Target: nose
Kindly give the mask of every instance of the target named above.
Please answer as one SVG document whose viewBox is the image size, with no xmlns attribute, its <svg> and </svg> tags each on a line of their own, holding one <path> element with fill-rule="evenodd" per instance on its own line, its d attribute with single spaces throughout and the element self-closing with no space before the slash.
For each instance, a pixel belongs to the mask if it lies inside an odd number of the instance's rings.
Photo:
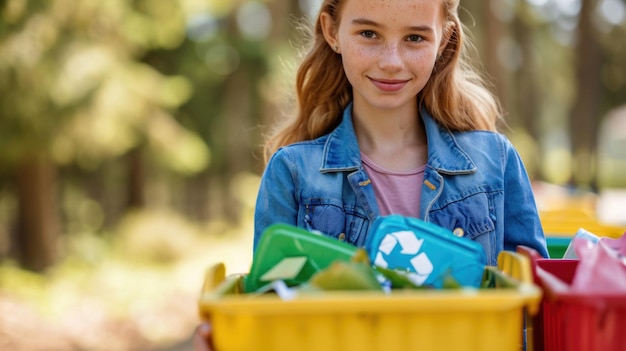
<svg viewBox="0 0 626 351">
<path fill-rule="evenodd" d="M 403 63 L 401 49 L 397 44 L 393 43 L 389 43 L 383 46 L 379 62 L 379 66 L 382 70 L 389 71 L 397 71 L 402 69 Z"/>
</svg>

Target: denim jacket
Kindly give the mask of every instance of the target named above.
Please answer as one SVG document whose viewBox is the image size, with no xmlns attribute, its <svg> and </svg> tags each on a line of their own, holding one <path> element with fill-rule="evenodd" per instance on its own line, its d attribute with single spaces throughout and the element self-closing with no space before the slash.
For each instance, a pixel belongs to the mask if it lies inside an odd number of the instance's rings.
<svg viewBox="0 0 626 351">
<path fill-rule="evenodd" d="M 428 159 L 424 175 L 422 189 L 420 219 L 434 223 L 481 244 L 486 254 L 488 263 L 495 266 L 500 250 L 515 250 L 517 245 L 527 245 L 547 257 L 546 243 L 528 176 L 519 155 L 507 138 L 501 134 L 487 131 L 452 132 L 441 127 L 423 108 L 420 113 L 426 131 L 428 147 Z M 341 124 L 333 132 L 313 140 L 300 142 L 280 148 L 270 159 L 262 177 L 256 205 L 254 247 L 256 247 L 264 229 L 273 223 L 286 223 L 321 233 L 358 246 L 364 245 L 371 224 L 380 215 L 371 182 L 363 167 L 352 120 L 352 105 L 345 109 Z"/>
</svg>

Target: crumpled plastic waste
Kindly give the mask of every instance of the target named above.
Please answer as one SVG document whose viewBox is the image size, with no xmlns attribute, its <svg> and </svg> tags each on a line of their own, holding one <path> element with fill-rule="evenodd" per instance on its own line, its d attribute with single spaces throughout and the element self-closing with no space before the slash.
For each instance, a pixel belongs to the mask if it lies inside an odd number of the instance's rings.
<svg viewBox="0 0 626 351">
<path fill-rule="evenodd" d="M 626 293 L 626 233 L 619 238 L 601 237 L 596 240 L 583 233 L 583 235 L 575 235 L 572 240 L 571 245 L 574 249 L 579 260 L 578 266 L 570 288 L 574 291 L 598 293 Z"/>
</svg>

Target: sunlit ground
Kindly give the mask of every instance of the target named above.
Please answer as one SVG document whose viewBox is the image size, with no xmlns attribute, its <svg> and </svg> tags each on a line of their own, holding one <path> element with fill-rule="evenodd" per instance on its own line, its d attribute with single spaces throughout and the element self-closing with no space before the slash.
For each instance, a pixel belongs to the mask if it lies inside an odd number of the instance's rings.
<svg viewBox="0 0 626 351">
<path fill-rule="evenodd" d="M 122 230 L 119 240 L 108 242 L 93 236 L 76 237 L 68 244 L 71 255 L 45 277 L 20 270 L 9 264 L 0 267 L 0 349 L 20 351 L 111 350 L 191 350 L 189 344 L 180 344 L 188 339 L 198 321 L 196 303 L 203 280 L 204 269 L 213 264 L 223 261 L 231 273 L 248 271 L 251 259 L 252 231 L 251 221 L 236 225 L 212 223 L 203 228 L 195 227 L 172 214 L 162 213 L 144 213 L 127 220 L 128 234 Z"/>
</svg>

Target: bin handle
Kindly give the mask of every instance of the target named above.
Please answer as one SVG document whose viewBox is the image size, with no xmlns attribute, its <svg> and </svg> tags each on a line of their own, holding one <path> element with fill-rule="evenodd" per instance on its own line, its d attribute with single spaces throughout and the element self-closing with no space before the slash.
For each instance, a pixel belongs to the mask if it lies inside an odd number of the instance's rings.
<svg viewBox="0 0 626 351">
<path fill-rule="evenodd" d="M 534 277 L 532 276 L 530 259 L 523 254 L 512 251 L 505 250 L 500 252 L 498 256 L 498 269 L 503 273 L 517 280 L 520 284 L 520 288 L 529 291 L 537 292 L 529 295 L 528 296 L 527 312 L 531 317 L 539 312 L 539 303 L 542 297 L 541 289 L 534 282 Z"/>
<path fill-rule="evenodd" d="M 201 294 L 208 293 L 212 291 L 221 283 L 226 279 L 226 268 L 224 263 L 216 263 L 216 264 L 209 266 L 205 272 L 203 285 L 202 286 Z"/>
<path fill-rule="evenodd" d="M 533 281 L 537 284 L 541 283 L 538 277 L 537 272 L 537 261 L 544 258 L 539 253 L 539 252 L 534 249 L 527 246 L 522 245 L 518 245 L 515 252 L 522 254 L 530 260 L 530 267 L 533 278 Z"/>
<path fill-rule="evenodd" d="M 201 320 L 211 320 L 211 310 L 205 306 L 205 300 L 210 301 L 210 297 L 215 289 L 226 279 L 226 268 L 224 263 L 217 263 L 208 267 L 205 272 L 203 284 L 201 289 L 199 298 L 198 303 L 198 308 L 199 316 Z"/>
<path fill-rule="evenodd" d="M 533 278 L 530 265 L 529 258 L 519 253 L 505 250 L 498 255 L 498 269 L 502 272 L 525 284 L 532 284 Z"/>
</svg>

